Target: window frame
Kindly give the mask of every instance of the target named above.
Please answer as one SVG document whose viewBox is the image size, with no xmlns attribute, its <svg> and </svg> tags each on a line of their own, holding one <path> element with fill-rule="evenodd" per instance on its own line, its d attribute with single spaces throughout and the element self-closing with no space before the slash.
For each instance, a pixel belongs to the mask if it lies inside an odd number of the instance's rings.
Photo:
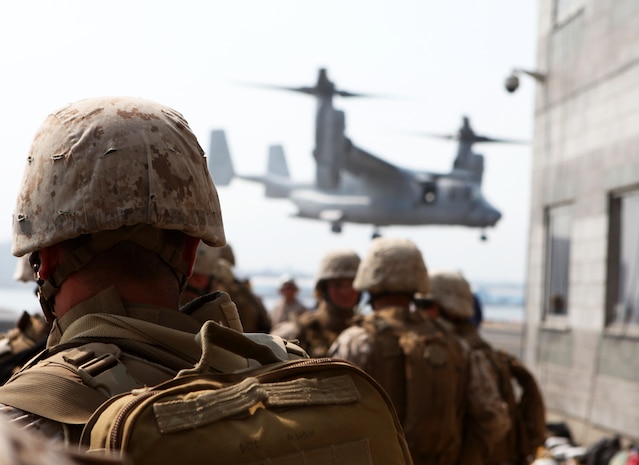
<svg viewBox="0 0 639 465">
<path fill-rule="evenodd" d="M 639 287 L 634 291 L 636 306 L 628 312 L 629 317 L 619 318 L 619 295 L 627 291 L 626 287 L 622 287 L 622 259 L 624 244 L 623 235 L 623 199 L 635 199 L 635 211 L 639 212 L 639 185 L 628 188 L 611 192 L 608 197 L 608 251 L 606 277 L 606 291 L 605 326 L 610 329 L 632 327 L 639 331 Z M 636 279 L 627 279 L 623 281 L 639 282 L 639 231 L 639 221 L 635 228 L 629 232 L 634 244 L 635 268 L 630 272 L 635 274 Z M 630 217 L 635 218 L 631 211 Z M 634 322 L 632 317 L 634 313 Z"/>
<path fill-rule="evenodd" d="M 573 233 L 575 218 L 575 206 L 574 202 L 568 202 L 564 203 L 546 206 L 544 214 L 545 220 L 545 248 L 544 252 L 545 256 L 542 321 L 549 322 L 560 324 L 566 324 L 570 313 L 570 296 L 571 254 L 573 239 Z M 551 283 L 551 278 L 556 265 L 563 266 L 565 271 L 564 282 L 564 294 L 558 296 L 563 298 L 563 312 L 553 311 L 551 307 L 551 295 L 555 291 L 554 283 Z M 556 220 L 560 220 L 568 215 L 567 252 L 563 251 L 564 258 L 561 260 L 561 251 L 557 252 L 555 248 L 556 239 L 553 239 L 553 230 L 555 225 L 561 227 L 561 224 L 557 225 Z M 561 262 L 554 260 L 555 255 Z"/>
</svg>

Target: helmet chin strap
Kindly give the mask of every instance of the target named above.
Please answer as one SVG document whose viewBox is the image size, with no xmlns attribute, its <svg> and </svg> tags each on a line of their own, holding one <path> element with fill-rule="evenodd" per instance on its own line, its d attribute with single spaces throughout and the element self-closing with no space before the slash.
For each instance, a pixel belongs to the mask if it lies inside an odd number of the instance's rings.
<svg viewBox="0 0 639 465">
<path fill-rule="evenodd" d="M 55 320 L 54 307 L 54 301 L 53 296 L 46 298 L 42 291 L 47 282 L 39 277 L 38 272 L 41 265 L 41 261 L 39 251 L 33 251 L 29 257 L 29 262 L 34 272 L 38 286 L 36 293 L 39 302 L 47 322 L 51 323 Z"/>
</svg>

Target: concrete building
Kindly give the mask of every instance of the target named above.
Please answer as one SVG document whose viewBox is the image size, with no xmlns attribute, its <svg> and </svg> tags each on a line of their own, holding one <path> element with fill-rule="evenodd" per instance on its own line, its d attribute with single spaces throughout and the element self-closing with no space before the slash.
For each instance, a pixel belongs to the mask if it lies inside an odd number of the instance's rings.
<svg viewBox="0 0 639 465">
<path fill-rule="evenodd" d="M 536 85 L 532 186 L 524 354 L 525 361 L 535 372 L 545 395 L 548 410 L 552 415 L 569 421 L 577 438 L 585 443 L 604 432 L 618 432 L 630 438 L 639 439 L 639 0 L 539 0 L 538 61 L 536 71 L 544 75 L 529 80 L 522 71 L 520 85 Z"/>
</svg>

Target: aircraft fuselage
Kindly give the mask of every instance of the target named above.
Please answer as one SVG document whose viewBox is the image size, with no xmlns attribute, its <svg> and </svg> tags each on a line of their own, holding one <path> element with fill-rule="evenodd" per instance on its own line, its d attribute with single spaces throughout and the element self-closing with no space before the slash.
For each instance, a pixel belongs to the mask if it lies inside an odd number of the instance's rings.
<svg viewBox="0 0 639 465">
<path fill-rule="evenodd" d="M 379 189 L 355 189 L 351 186 L 350 192 L 312 189 L 294 189 L 289 192 L 289 199 L 299 208 L 296 216 L 323 220 L 335 223 L 351 223 L 372 224 L 376 226 L 399 225 L 461 225 L 481 228 L 494 226 L 501 217 L 501 213 L 484 199 L 478 187 L 467 183 L 440 179 L 438 183 L 423 183 L 407 182 L 400 188 L 393 190 L 391 185 L 381 196 Z"/>
</svg>

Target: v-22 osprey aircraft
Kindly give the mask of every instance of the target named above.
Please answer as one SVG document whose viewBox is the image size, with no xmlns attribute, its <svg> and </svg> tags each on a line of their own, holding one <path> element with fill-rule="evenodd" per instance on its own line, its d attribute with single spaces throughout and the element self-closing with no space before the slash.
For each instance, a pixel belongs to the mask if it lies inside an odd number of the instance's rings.
<svg viewBox="0 0 639 465">
<path fill-rule="evenodd" d="M 216 186 L 226 186 L 235 177 L 260 183 L 265 186 L 265 196 L 271 198 L 287 198 L 299 209 L 293 216 L 328 222 L 333 233 L 341 232 L 344 223 L 371 224 L 374 228 L 373 237 L 379 235 L 379 227 L 395 225 L 415 226 L 426 225 L 454 225 L 481 228 L 481 240 L 487 239 L 483 228 L 495 226 L 502 214 L 483 197 L 481 190 L 484 161 L 483 155 L 472 152 L 473 144 L 481 142 L 519 143 L 511 140 L 495 139 L 475 134 L 466 116 L 457 134 L 434 136 L 458 141 L 457 155 L 450 173 L 425 172 L 402 168 L 380 158 L 356 146 L 345 134 L 345 113 L 333 106 L 333 97 L 364 97 L 365 95 L 339 90 L 328 77 L 325 69 L 320 69 L 316 84 L 312 87 L 265 86 L 271 88 L 300 92 L 314 96 L 317 101 L 314 159 L 316 163 L 315 182 L 299 183 L 291 180 L 282 145 L 269 146 L 267 173 L 263 175 L 242 175 L 235 172 L 224 130 L 212 130 L 208 163 Z"/>
</svg>

